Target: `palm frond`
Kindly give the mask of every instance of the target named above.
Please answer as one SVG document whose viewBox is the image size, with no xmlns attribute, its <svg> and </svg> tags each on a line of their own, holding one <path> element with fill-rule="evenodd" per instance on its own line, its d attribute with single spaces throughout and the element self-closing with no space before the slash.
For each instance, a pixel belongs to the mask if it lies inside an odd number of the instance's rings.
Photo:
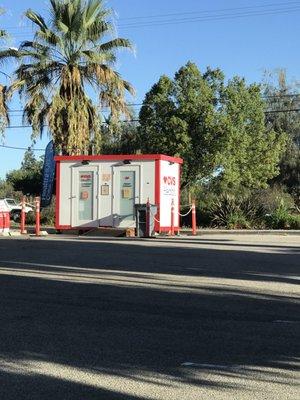
<svg viewBox="0 0 300 400">
<path fill-rule="evenodd" d="M 104 43 L 99 46 L 100 51 L 106 52 L 107 51 L 117 50 L 120 48 L 127 48 L 132 50 L 133 48 L 133 46 L 129 39 L 117 38 L 105 43 Z"/>
<path fill-rule="evenodd" d="M 27 18 L 33 22 L 35 24 L 43 31 L 47 30 L 48 28 L 42 16 L 39 14 L 30 9 L 28 10 L 27 10 L 25 14 Z"/>
</svg>

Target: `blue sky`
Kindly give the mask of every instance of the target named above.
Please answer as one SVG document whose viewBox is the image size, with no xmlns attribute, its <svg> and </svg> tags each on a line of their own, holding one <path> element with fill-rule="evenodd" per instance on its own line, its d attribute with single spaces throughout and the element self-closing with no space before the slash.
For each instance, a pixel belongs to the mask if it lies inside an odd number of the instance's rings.
<svg viewBox="0 0 300 400">
<path fill-rule="evenodd" d="M 300 79 L 300 26 L 299 22 L 300 12 L 300 1 L 266 0 L 222 0 L 209 1 L 205 0 L 163 0 L 107 0 L 106 4 L 115 10 L 119 36 L 128 37 L 135 45 L 135 54 L 121 52 L 117 67 L 123 76 L 133 84 L 137 92 L 136 98 L 128 100 L 138 103 L 143 100 L 144 95 L 163 73 L 172 77 L 176 71 L 189 60 L 193 61 L 203 70 L 208 66 L 221 68 L 229 79 L 235 75 L 244 76 L 248 82 L 261 81 L 264 71 L 285 68 L 290 79 Z M 48 8 L 47 0 L 0 0 L 0 4 L 7 12 L 1 19 L 1 28 L 7 28 L 12 37 L 10 44 L 16 46 L 20 41 L 31 38 L 30 26 L 22 15 L 27 8 L 32 8 L 46 16 Z M 10 170 L 19 167 L 25 151 L 0 148 L 0 179 Z M 27 127 L 20 129 L 6 129 L 5 146 L 29 147 L 31 132 Z M 20 112 L 11 112 L 11 125 L 21 125 Z M 22 105 L 16 96 L 9 107 L 13 110 L 20 110 Z M 46 134 L 43 139 L 37 142 L 36 148 L 44 148 L 49 139 Z M 246 11 L 249 14 L 261 14 L 254 16 L 245 16 Z M 283 8 L 290 11 L 282 13 Z"/>
</svg>

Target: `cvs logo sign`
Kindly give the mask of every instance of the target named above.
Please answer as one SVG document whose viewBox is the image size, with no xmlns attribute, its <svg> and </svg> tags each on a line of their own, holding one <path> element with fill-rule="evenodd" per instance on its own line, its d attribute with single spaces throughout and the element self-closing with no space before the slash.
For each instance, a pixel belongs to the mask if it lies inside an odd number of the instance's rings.
<svg viewBox="0 0 300 400">
<path fill-rule="evenodd" d="M 163 181 L 165 185 L 169 185 L 170 187 L 170 185 L 175 186 L 176 184 L 176 178 L 174 177 L 168 176 L 164 176 L 163 179 Z"/>
</svg>

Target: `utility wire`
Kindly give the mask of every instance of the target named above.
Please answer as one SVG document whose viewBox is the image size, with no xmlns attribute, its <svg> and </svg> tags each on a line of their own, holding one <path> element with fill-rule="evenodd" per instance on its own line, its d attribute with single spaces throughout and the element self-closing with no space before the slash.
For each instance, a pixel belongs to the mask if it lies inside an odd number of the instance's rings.
<svg viewBox="0 0 300 400">
<path fill-rule="evenodd" d="M 164 14 L 160 14 L 144 16 L 137 16 L 133 17 L 119 18 L 120 21 L 129 20 L 135 20 L 151 18 L 159 18 L 175 16 L 190 15 L 195 15 L 201 13 L 217 12 L 230 11 L 236 11 L 254 9 L 259 9 L 267 7 L 282 6 L 295 5 L 299 5 L 300 1 L 287 1 L 289 2 L 274 3 L 262 5 L 257 5 L 242 7 L 225 8 L 212 10 L 214 9 L 198 11 L 183 12 Z"/>
<path fill-rule="evenodd" d="M 300 108 L 294 108 L 296 109 L 277 110 L 268 110 L 264 111 L 265 114 L 274 113 L 283 113 L 296 112 L 300 112 Z M 10 126 L 6 127 L 6 129 L 10 129 L 27 128 L 31 128 L 31 125 L 12 125 L 14 126 Z M 125 120 L 119 121 L 122 123 L 131 123 L 140 122 L 139 119 L 132 119 L 130 120 Z M 109 123 L 107 122 L 103 122 L 100 124 L 105 125 L 109 125 Z M 44 125 L 43 127 L 48 127 L 48 125 Z"/>
<path fill-rule="evenodd" d="M 293 94 L 279 95 L 273 94 L 275 95 L 266 95 L 261 97 L 264 99 L 272 99 L 291 98 L 300 98 L 300 94 Z M 149 106 L 149 107 L 151 106 L 143 103 L 127 103 L 126 106 L 130 107 L 134 107 Z M 19 109 L 13 109 L 9 110 L 9 113 L 15 112 L 18 113 L 22 113 L 22 114 L 21 114 L 17 116 L 22 116 L 23 115 L 23 112 L 25 110 Z M 107 110 L 110 109 L 106 107 L 102 109 L 105 110 Z M 17 115 L 12 115 L 15 116 Z"/>
<path fill-rule="evenodd" d="M 181 17 L 187 15 L 192 15 L 194 18 L 198 14 L 209 14 L 204 17 L 211 17 L 216 16 L 220 13 L 228 12 L 228 16 L 236 15 L 235 12 L 246 14 L 248 13 L 259 12 L 261 9 L 261 12 L 285 11 L 286 10 L 290 11 L 300 5 L 300 1 L 291 1 L 287 2 L 269 3 L 268 4 L 248 6 L 242 7 L 236 7 L 215 9 L 203 10 L 185 11 L 174 13 L 160 14 L 128 17 L 122 18 L 118 18 L 118 21 L 134 21 L 128 24 L 135 24 L 134 20 L 150 20 L 145 23 L 154 22 L 155 19 L 172 17 Z M 28 26 L 10 26 L 10 27 L 3 28 L 7 31 L 12 30 L 17 30 L 17 33 L 19 33 L 21 29 L 25 29 L 32 30 L 32 27 Z M 273 8 L 275 7 L 277 8 L 268 10 L 269 8 Z"/>
<path fill-rule="evenodd" d="M 7 126 L 6 129 L 11 129 L 26 128 L 30 128 L 33 126 L 29 125 L 10 125 L 12 126 Z M 133 119 L 129 120 L 125 120 L 119 121 L 123 123 L 128 123 L 139 122 L 139 119 Z M 109 123 L 107 122 L 103 122 L 100 124 L 105 125 L 109 125 Z M 45 127 L 48 127 L 48 125 L 43 125 L 43 129 Z"/>
<path fill-rule="evenodd" d="M 300 112 L 300 108 L 295 109 L 281 110 L 269 110 L 265 111 L 266 114 L 273 113 L 281 113 L 296 112 Z"/>
<path fill-rule="evenodd" d="M 127 29 L 149 27 L 164 26 L 169 25 L 190 23 L 199 22 L 206 22 L 233 19 L 249 17 L 254 17 L 270 15 L 275 15 L 287 13 L 300 11 L 300 7 L 294 7 L 287 9 L 278 9 L 262 12 L 252 12 L 244 13 L 228 14 L 212 15 L 208 15 L 204 17 L 183 18 L 179 19 L 173 19 L 158 21 L 140 22 L 123 25 L 119 24 L 121 25 L 117 26 L 121 29 Z"/>
<path fill-rule="evenodd" d="M 41 149 L 28 147 L 27 148 L 23 147 L 17 147 L 4 145 L 0 145 L 1 148 L 6 148 L 16 150 L 24 150 L 26 151 L 30 149 L 33 151 L 45 151 L 45 149 Z"/>
<path fill-rule="evenodd" d="M 156 26 L 160 26 L 174 24 L 190 23 L 197 22 L 214 21 L 239 18 L 260 16 L 281 14 L 300 11 L 300 2 L 290 2 L 288 3 L 276 3 L 265 5 L 223 9 L 202 11 L 176 13 L 172 14 L 164 14 L 153 16 L 147 16 L 133 17 L 126 19 L 129 21 L 133 21 L 123 24 L 119 24 L 119 28 L 125 29 Z M 13 36 L 19 37 L 23 35 L 24 35 L 18 27 L 18 32 Z M 167 18 L 173 16 L 177 16 L 180 18 L 172 18 L 159 20 L 156 18 Z M 193 15 L 193 17 L 189 17 L 181 18 L 185 15 Z M 280 7 L 278 8 L 274 8 L 266 9 L 270 7 Z M 200 16 L 196 14 L 207 14 Z M 144 19 L 145 21 L 139 21 L 139 19 Z M 14 29 L 12 26 L 10 29 Z"/>
<path fill-rule="evenodd" d="M 295 112 L 300 112 L 300 108 L 296 108 L 298 109 L 280 110 L 271 110 L 265 111 L 265 114 L 276 113 Z M 17 147 L 4 145 L 0 145 L 0 148 L 4 148 L 16 150 L 23 150 L 27 151 L 30 147 L 24 148 L 26 147 Z M 18 125 L 14 126 L 11 126 L 6 128 L 6 129 L 25 128 L 29 128 L 32 126 L 28 125 Z M 139 119 L 131 119 L 133 120 L 128 120 L 120 121 L 123 123 L 128 123 L 139 122 Z M 34 149 L 33 148 L 30 150 L 35 151 L 45 151 L 45 149 L 38 149 L 40 148 Z M 109 124 L 105 122 L 104 122 L 101 124 Z M 44 126 L 47 127 L 47 125 Z"/>
<path fill-rule="evenodd" d="M 192 15 L 194 16 L 198 14 L 204 14 L 226 12 L 231 12 L 247 10 L 252 11 L 258 10 L 266 8 L 265 12 L 269 7 L 279 7 L 284 6 L 282 7 L 296 6 L 300 4 L 300 1 L 290 1 L 286 2 L 271 3 L 258 5 L 240 7 L 236 7 L 204 10 L 184 11 L 175 13 L 171 13 L 150 15 L 144 15 L 129 17 L 121 17 L 116 19 L 119 21 L 129 21 L 149 19 L 153 19 L 169 17 L 174 17 L 178 16 L 181 17 L 185 15 Z M 16 30 L 19 32 L 22 29 L 32 30 L 32 26 L 9 26 L 4 28 L 5 31 Z"/>
</svg>

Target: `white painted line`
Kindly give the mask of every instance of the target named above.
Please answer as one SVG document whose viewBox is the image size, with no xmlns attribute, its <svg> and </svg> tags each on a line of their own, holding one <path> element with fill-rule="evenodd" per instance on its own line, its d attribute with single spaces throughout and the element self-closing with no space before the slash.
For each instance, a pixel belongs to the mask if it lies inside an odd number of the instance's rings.
<svg viewBox="0 0 300 400">
<path fill-rule="evenodd" d="M 275 323 L 292 323 L 290 324 L 297 323 L 295 324 L 300 323 L 300 321 L 296 321 L 284 320 L 276 320 L 272 322 Z"/>
<path fill-rule="evenodd" d="M 240 369 L 240 367 L 235 365 L 222 365 L 216 364 L 198 363 L 189 362 L 185 362 L 181 364 L 181 366 L 186 367 L 198 367 L 208 369 L 221 369 L 226 370 L 231 369 L 229 370 L 236 369 Z"/>
<path fill-rule="evenodd" d="M 191 268 L 185 268 L 188 270 L 199 271 L 203 271 L 203 268 L 195 268 L 189 267 Z"/>
</svg>

